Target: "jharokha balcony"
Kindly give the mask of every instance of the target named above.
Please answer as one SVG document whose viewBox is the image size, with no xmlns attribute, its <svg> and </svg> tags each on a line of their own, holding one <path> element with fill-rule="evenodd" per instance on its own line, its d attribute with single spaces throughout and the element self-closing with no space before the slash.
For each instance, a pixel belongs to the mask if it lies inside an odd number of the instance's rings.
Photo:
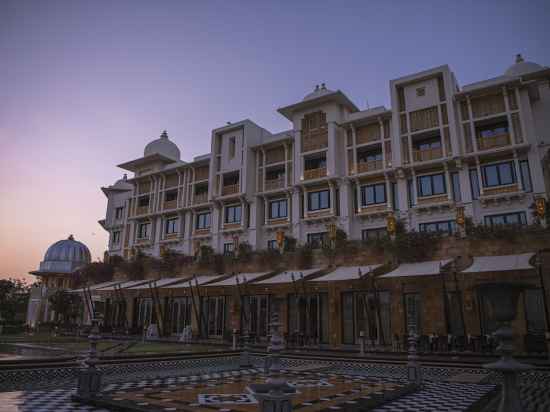
<svg viewBox="0 0 550 412">
<path fill-rule="evenodd" d="M 230 195 L 235 194 L 239 192 L 239 184 L 235 184 L 231 185 L 227 185 L 222 187 L 222 196 Z"/>
<path fill-rule="evenodd" d="M 311 180 L 326 177 L 327 173 L 327 170 L 325 166 L 324 168 L 310 169 L 306 170 L 305 169 L 303 174 L 304 180 Z"/>
</svg>

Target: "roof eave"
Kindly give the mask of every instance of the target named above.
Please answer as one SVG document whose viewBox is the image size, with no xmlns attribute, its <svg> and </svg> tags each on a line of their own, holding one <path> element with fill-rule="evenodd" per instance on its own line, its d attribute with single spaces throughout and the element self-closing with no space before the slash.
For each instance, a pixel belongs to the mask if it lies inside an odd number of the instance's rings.
<svg viewBox="0 0 550 412">
<path fill-rule="evenodd" d="M 357 107 L 341 90 L 338 90 L 333 93 L 327 94 L 316 98 L 303 101 L 290 105 L 278 108 L 277 111 L 290 121 L 292 121 L 292 114 L 296 111 L 300 109 L 304 109 L 312 106 L 316 106 L 327 101 L 336 100 L 343 104 L 352 109 L 352 112 L 356 112 L 360 110 Z"/>
</svg>

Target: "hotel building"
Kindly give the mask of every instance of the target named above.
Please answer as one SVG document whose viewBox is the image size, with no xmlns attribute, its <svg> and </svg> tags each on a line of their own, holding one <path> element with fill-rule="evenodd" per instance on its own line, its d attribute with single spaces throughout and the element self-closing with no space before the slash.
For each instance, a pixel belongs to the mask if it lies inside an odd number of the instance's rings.
<svg viewBox="0 0 550 412">
<path fill-rule="evenodd" d="M 365 239 L 386 235 L 389 215 L 404 223 L 405 230 L 454 232 L 463 230 L 464 221 L 485 225 L 508 224 L 532 224 L 535 218 L 532 208 L 538 199 L 547 199 L 549 188 L 547 154 L 550 143 L 550 69 L 525 60 L 518 54 L 515 62 L 501 76 L 460 87 L 451 69 L 445 65 L 390 81 L 391 109 L 382 106 L 361 110 L 340 90 L 333 91 L 321 84 L 299 102 L 281 107 L 277 111 L 290 122 L 288 130 L 272 133 L 248 119 L 215 128 L 211 134 L 211 152 L 188 161 L 181 160 L 180 150 L 165 132 L 146 146 L 143 157 L 118 165 L 133 175 L 102 189 L 108 199 L 106 217 L 99 222 L 109 233 L 108 254 L 129 257 L 138 249 L 148 255 L 159 256 L 163 247 L 192 256 L 204 245 L 210 245 L 216 253 L 231 253 L 237 243 L 247 242 L 255 250 L 275 247 L 277 231 L 293 237 L 301 244 L 319 245 L 327 239 L 327 227 L 333 223 L 352 239 Z"/>
</svg>

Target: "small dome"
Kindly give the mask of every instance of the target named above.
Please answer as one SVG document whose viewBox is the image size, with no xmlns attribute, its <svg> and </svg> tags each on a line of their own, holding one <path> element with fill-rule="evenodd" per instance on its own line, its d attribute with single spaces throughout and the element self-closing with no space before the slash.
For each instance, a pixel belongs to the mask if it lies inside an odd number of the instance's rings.
<svg viewBox="0 0 550 412">
<path fill-rule="evenodd" d="M 314 91 L 306 95 L 303 99 L 303 101 L 311 100 L 322 96 L 334 93 L 334 91 L 326 88 L 325 83 L 323 83 L 319 86 L 320 85 L 316 85 Z"/>
<path fill-rule="evenodd" d="M 68 239 L 59 241 L 50 246 L 46 252 L 44 259 L 40 264 L 40 272 L 65 273 L 72 273 L 79 268 L 91 262 L 91 257 L 90 252 L 87 246 L 80 242 L 76 241 L 71 234 Z"/>
<path fill-rule="evenodd" d="M 180 151 L 176 144 L 169 140 L 166 130 L 165 132 L 164 130 L 159 139 L 157 139 L 147 144 L 144 150 L 144 156 L 155 154 L 159 154 L 165 156 L 174 160 L 180 160 Z"/>
<path fill-rule="evenodd" d="M 133 185 L 127 182 L 127 174 L 124 174 L 122 179 L 117 180 L 110 188 L 114 189 L 123 190 L 131 190 L 133 189 Z"/>
<path fill-rule="evenodd" d="M 524 60 L 521 54 L 516 55 L 516 59 L 515 63 L 508 68 L 505 72 L 505 76 L 515 77 L 538 71 L 544 68 L 544 67 L 538 64 L 533 62 L 525 61 Z"/>
</svg>

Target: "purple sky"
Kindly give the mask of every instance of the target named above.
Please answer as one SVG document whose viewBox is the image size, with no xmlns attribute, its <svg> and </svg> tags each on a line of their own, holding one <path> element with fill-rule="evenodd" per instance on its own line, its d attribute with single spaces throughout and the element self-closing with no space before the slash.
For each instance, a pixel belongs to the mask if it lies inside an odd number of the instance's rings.
<svg viewBox="0 0 550 412">
<path fill-rule="evenodd" d="M 104 215 L 106 201 L 99 187 L 112 183 L 124 173 L 114 165 L 141 156 L 144 145 L 165 129 L 180 147 L 184 161 L 210 150 L 210 129 L 248 117 L 275 133 L 290 126 L 274 109 L 297 101 L 323 81 L 330 88 L 343 90 L 359 107 L 389 105 L 389 79 L 449 63 L 461 85 L 499 75 L 512 63 L 516 53 L 544 65 L 550 65 L 550 1 L 433 2 L 361 1 L 334 2 L 306 1 L 244 1 L 44 1 L 2 0 L 0 8 L 0 277 L 22 276 L 37 266 L 49 244 L 72 233 L 90 247 L 94 260 L 103 254 L 107 236 L 97 223 Z"/>
</svg>

